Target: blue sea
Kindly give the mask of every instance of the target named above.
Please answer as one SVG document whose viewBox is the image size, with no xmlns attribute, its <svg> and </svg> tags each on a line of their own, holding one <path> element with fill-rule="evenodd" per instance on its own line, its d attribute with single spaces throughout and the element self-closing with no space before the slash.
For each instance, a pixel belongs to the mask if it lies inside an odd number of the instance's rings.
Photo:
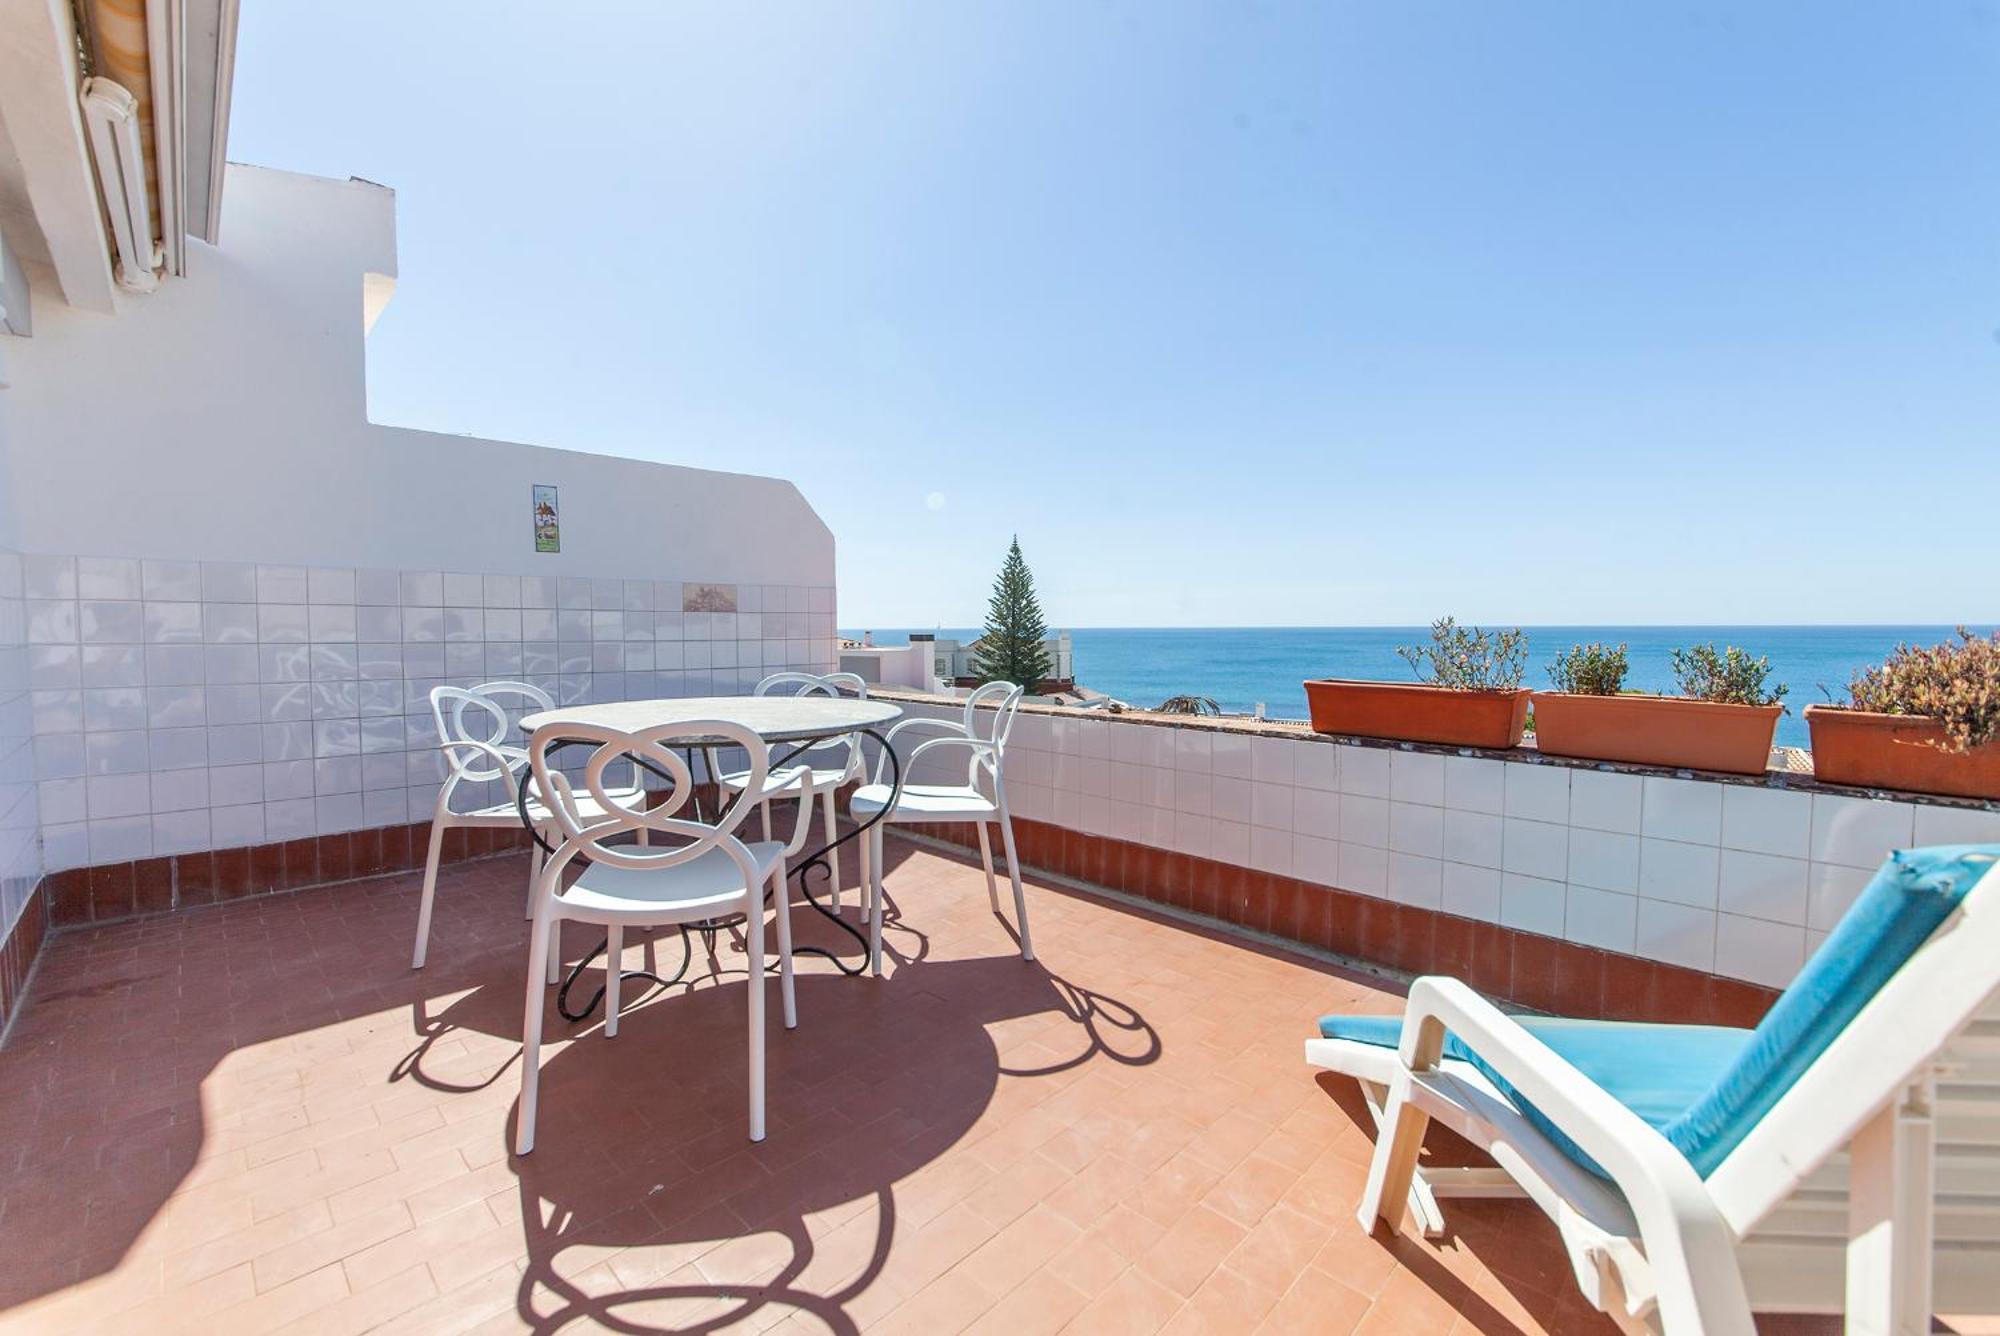
<svg viewBox="0 0 2000 1336">
<path fill-rule="evenodd" d="M 1412 679 L 1408 667 L 1395 654 L 1396 647 L 1428 639 L 1428 627 L 1370 628 L 1087 628 L 1071 630 L 1077 682 L 1137 706 L 1152 706 L 1175 694 L 1209 695 L 1228 712 L 1249 712 L 1260 702 L 1274 718 L 1306 718 L 1307 710 L 1302 681 L 1317 677 Z M 1574 644 L 1593 641 L 1627 645 L 1630 689 L 1669 694 L 1673 689 L 1670 655 L 1673 648 L 1708 642 L 1736 646 L 1771 659 L 1771 682 L 1788 684 L 1788 713 L 1780 720 L 1778 743 L 1806 747 L 1808 733 L 1799 712 L 1807 705 L 1840 697 L 1855 671 L 1878 662 L 1899 643 L 1935 644 L 1954 635 L 1953 626 L 1912 626 L 1552 626 L 1527 628 L 1530 665 L 1526 685 L 1546 688 L 1548 662 Z M 909 631 L 868 628 L 879 645 L 906 643 Z M 977 628 L 933 628 L 938 635 L 971 640 Z M 1992 626 L 1972 626 L 1975 633 L 1992 634 Z M 859 639 L 859 628 L 840 634 Z"/>
</svg>

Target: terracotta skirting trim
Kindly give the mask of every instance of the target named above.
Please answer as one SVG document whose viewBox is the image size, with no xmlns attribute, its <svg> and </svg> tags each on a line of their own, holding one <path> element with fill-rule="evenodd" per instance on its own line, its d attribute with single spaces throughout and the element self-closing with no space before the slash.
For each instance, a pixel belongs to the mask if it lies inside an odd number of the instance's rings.
<svg viewBox="0 0 2000 1336">
<path fill-rule="evenodd" d="M 1585 1017 L 1754 1026 L 1778 995 L 1776 991 L 1742 981 L 1590 947 L 1224 863 L 1016 818 L 1015 836 L 1023 864 L 1229 923 L 1411 974 L 1439 974 L 1460 977 L 1487 995 L 1545 1012 Z M 970 846 L 977 842 L 971 825 L 919 827 L 927 834 Z"/>
<path fill-rule="evenodd" d="M 49 874 L 42 883 L 49 927 L 63 927 L 108 921 L 423 868 L 427 854 L 431 823 L 422 822 L 240 848 L 202 852 L 75 869 Z M 455 863 L 528 846 L 528 835 L 521 829 L 457 827 L 446 832 L 441 862 Z"/>
<path fill-rule="evenodd" d="M 46 876 L 40 889 L 47 896 L 46 926 L 56 928 L 109 921 L 424 868 L 432 824 L 426 821 L 254 846 L 154 858 L 67 870 Z M 529 847 L 530 837 L 520 828 L 453 827 L 446 832 L 440 863 L 450 864 Z M 697 785 L 696 800 L 713 812 L 718 796 L 713 785 Z"/>
<path fill-rule="evenodd" d="M 20 916 L 0 947 L 0 1040 L 4 1038 L 25 993 L 34 963 L 49 927 L 47 882 L 44 878 L 30 891 Z"/>
</svg>

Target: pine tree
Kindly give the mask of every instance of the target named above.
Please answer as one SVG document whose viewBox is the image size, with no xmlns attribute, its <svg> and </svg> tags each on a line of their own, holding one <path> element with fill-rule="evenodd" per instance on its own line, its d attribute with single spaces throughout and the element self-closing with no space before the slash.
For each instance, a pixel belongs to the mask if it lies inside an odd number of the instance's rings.
<svg viewBox="0 0 2000 1336">
<path fill-rule="evenodd" d="M 994 585 L 983 635 L 975 656 L 975 672 L 983 680 L 1002 680 L 1022 685 L 1032 692 L 1052 673 L 1044 641 L 1048 632 L 1034 589 L 1033 578 L 1025 562 L 1016 535 Z"/>
</svg>

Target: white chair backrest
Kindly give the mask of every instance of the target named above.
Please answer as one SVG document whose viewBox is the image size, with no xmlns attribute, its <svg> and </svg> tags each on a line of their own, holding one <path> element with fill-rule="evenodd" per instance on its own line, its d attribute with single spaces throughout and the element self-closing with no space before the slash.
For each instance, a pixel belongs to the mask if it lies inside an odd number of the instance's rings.
<svg viewBox="0 0 2000 1336">
<path fill-rule="evenodd" d="M 1002 680 L 982 684 L 967 697 L 964 711 L 963 726 L 967 737 L 991 743 L 990 749 L 975 749 L 971 762 L 968 782 L 977 788 L 980 771 L 984 769 L 996 784 L 1000 781 L 1007 741 L 1025 691 L 1023 687 Z M 990 715 L 982 714 L 980 706 L 993 706 Z M 982 733 L 981 720 L 989 720 L 989 727 Z"/>
<path fill-rule="evenodd" d="M 756 865 L 735 832 L 756 801 L 768 775 L 768 747 L 755 732 L 733 721 L 681 721 L 631 733 L 600 726 L 562 723 L 534 731 L 527 748 L 534 780 L 564 840 L 550 860 L 550 868 L 559 869 L 575 856 L 620 868 L 657 869 L 688 862 L 719 847 L 737 862 L 748 886 L 754 885 Z M 696 782 L 686 759 L 673 749 L 704 744 L 740 747 L 748 758 L 747 785 L 723 806 L 713 824 L 677 814 L 692 800 Z M 606 770 L 621 760 L 648 765 L 667 776 L 672 787 L 664 799 L 652 800 L 616 789 L 606 779 Z M 581 787 L 603 812 L 586 816 L 575 787 L 551 757 L 556 747 L 573 743 L 594 745 L 582 768 Z M 649 833 L 649 844 L 609 844 L 615 837 L 644 830 Z M 545 885 L 560 886 L 560 877 L 551 872 Z"/>
<path fill-rule="evenodd" d="M 758 682 L 754 691 L 756 696 L 779 695 L 838 697 L 848 694 L 861 699 L 867 699 L 866 682 L 856 673 L 838 673 L 821 675 L 792 671 L 769 674 Z M 799 750 L 794 758 L 807 764 L 816 764 L 810 759 L 814 753 L 830 753 L 838 749 L 841 758 L 827 757 L 828 763 L 817 767 L 821 769 L 840 768 L 843 772 L 858 775 L 862 761 L 858 736 L 850 734 L 825 740 Z"/>
<path fill-rule="evenodd" d="M 791 687 L 796 689 L 783 694 L 839 696 L 847 691 L 865 700 L 867 694 L 865 681 L 856 673 L 837 673 L 821 675 L 792 671 L 769 674 L 757 683 L 754 694 L 761 696 L 781 693 L 782 688 Z"/>
<path fill-rule="evenodd" d="M 508 700 L 522 700 L 531 711 L 554 708 L 549 693 L 529 683 L 510 681 L 482 683 L 469 689 L 442 685 L 431 690 L 430 702 L 437 731 L 450 768 L 447 786 L 508 779 L 528 763 L 525 749 L 508 741 L 512 725 Z M 478 747 L 451 745 L 466 742 L 482 744 Z"/>
</svg>

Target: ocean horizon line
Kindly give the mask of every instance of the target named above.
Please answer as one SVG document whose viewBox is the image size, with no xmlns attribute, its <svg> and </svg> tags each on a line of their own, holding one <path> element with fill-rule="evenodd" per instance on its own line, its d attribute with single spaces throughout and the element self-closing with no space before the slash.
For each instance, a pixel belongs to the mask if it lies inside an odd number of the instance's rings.
<svg viewBox="0 0 2000 1336">
<path fill-rule="evenodd" d="M 1303 683 L 1310 679 L 1343 678 L 1408 681 L 1415 676 L 1397 649 L 1427 641 L 1428 624 L 1345 626 L 1249 626 L 1055 627 L 1071 636 L 1073 678 L 1079 685 L 1134 704 L 1151 705 L 1180 694 L 1208 697 L 1230 713 L 1251 713 L 1261 705 L 1270 717 L 1303 718 L 1309 713 Z M 1527 639 L 1524 686 L 1545 687 L 1551 661 L 1573 643 L 1601 642 L 1625 645 L 1629 664 L 1626 686 L 1653 694 L 1675 694 L 1674 650 L 1708 642 L 1731 644 L 1770 661 L 1769 684 L 1788 686 L 1790 709 L 1778 726 L 1780 743 L 1805 746 L 1807 733 L 1799 710 L 1817 700 L 1843 700 L 1856 673 L 1882 661 L 1901 644 L 1929 645 L 1947 639 L 1962 625 L 1983 635 L 1993 632 L 1988 623 L 1871 622 L 1863 623 L 1521 623 Z M 977 627 L 863 627 L 842 636 L 870 635 L 881 648 L 903 645 L 914 631 L 969 641 L 980 633 Z"/>
<path fill-rule="evenodd" d="M 1991 630 L 2000 624 L 2000 619 L 1959 619 L 1938 621 L 1780 622 L 1524 622 L 1458 619 L 1460 625 L 1487 629 L 1558 630 L 1602 628 L 1658 631 L 1681 630 L 1851 630 L 1946 629 Z M 1049 631 L 1259 631 L 1428 630 L 1432 623 L 1357 622 L 1342 623 L 1224 624 L 1118 624 L 1050 623 Z M 838 630 L 843 637 L 854 631 L 981 631 L 981 623 L 938 623 L 927 626 L 885 622 L 860 624 Z"/>
</svg>

